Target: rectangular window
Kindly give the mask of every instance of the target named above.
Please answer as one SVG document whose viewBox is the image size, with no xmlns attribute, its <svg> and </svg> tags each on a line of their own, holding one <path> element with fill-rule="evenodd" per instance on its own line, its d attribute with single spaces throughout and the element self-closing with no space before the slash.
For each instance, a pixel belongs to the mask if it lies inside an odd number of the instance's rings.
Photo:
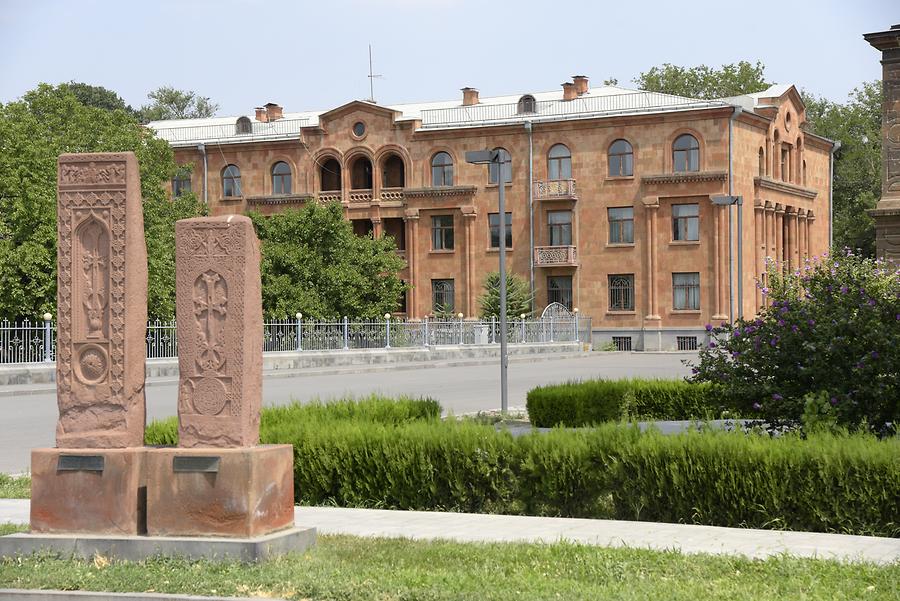
<svg viewBox="0 0 900 601">
<path fill-rule="evenodd" d="M 571 311 L 573 307 L 572 276 L 550 276 L 548 279 L 548 304 L 556 302 L 561 304 Z"/>
<path fill-rule="evenodd" d="M 402 313 L 407 313 L 408 304 L 408 290 L 404 289 L 400 294 L 398 301 L 397 308 L 397 312 Z M 400 280 L 405 287 L 407 283 L 405 280 Z"/>
<path fill-rule="evenodd" d="M 790 147 L 785 145 L 786 146 L 782 146 L 781 153 L 781 177 L 782 181 L 790 181 Z"/>
<path fill-rule="evenodd" d="M 454 279 L 439 279 L 437 280 L 432 280 L 432 299 L 433 313 L 436 315 L 449 315 L 453 314 L 455 310 L 454 295 Z"/>
<path fill-rule="evenodd" d="M 628 336 L 612 336 L 612 341 L 616 348 L 616 351 L 632 351 L 632 337 Z"/>
<path fill-rule="evenodd" d="M 175 176 L 172 181 L 172 191 L 173 197 L 179 197 L 186 193 L 191 192 L 191 174 L 189 170 L 185 169 L 181 169 Z"/>
<path fill-rule="evenodd" d="M 609 309 L 613 311 L 634 311 L 634 274 L 616 274 L 608 276 L 609 300 Z"/>
<path fill-rule="evenodd" d="M 500 244 L 500 236 L 499 213 L 489 213 L 490 243 L 490 248 L 499 248 Z M 512 248 L 512 216 L 510 211 L 505 214 L 505 242 L 506 248 Z"/>
<path fill-rule="evenodd" d="M 552 246 L 567 246 L 572 245 L 572 211 L 550 211 L 547 213 L 549 233 L 549 244 Z"/>
<path fill-rule="evenodd" d="M 439 215 L 437 216 L 432 216 L 432 250 L 454 250 L 454 217 L 451 215 Z"/>
<path fill-rule="evenodd" d="M 617 208 L 608 208 L 609 232 L 609 243 L 613 244 L 620 243 L 634 243 L 634 230 L 633 207 L 621 207 Z"/>
<path fill-rule="evenodd" d="M 673 240 L 680 241 L 695 241 L 699 240 L 699 204 L 677 204 L 672 206 L 673 230 Z"/>
<path fill-rule="evenodd" d="M 677 350 L 682 351 L 693 351 L 698 350 L 698 341 L 696 336 L 676 336 Z"/>
<path fill-rule="evenodd" d="M 699 273 L 673 273 L 673 308 L 676 310 L 700 310 L 700 278 Z"/>
</svg>

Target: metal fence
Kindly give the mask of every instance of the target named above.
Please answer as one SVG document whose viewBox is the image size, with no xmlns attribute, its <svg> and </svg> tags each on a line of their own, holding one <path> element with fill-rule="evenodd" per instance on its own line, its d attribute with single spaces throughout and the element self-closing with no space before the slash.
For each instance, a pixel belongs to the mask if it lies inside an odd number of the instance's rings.
<svg viewBox="0 0 900 601">
<path fill-rule="evenodd" d="M 264 322 L 263 352 L 308 351 L 324 351 L 358 349 L 409 348 L 448 345 L 479 345 L 500 344 L 500 320 L 433 319 L 413 320 L 396 319 L 368 320 L 352 320 L 346 318 L 335 320 L 284 319 Z M 50 362 L 55 360 L 55 323 L 49 320 L 34 322 L 0 322 L 0 364 Z M 570 317 L 547 317 L 540 319 L 514 319 L 507 322 L 507 340 L 508 344 L 571 342 L 590 342 L 592 320 L 574 315 Z M 146 339 L 147 358 L 177 358 L 176 321 L 148 321 Z"/>
</svg>

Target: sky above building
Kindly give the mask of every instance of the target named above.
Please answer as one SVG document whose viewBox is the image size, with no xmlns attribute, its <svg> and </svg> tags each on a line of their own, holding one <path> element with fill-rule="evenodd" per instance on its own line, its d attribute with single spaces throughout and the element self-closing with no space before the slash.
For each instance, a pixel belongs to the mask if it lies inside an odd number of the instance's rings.
<svg viewBox="0 0 900 601">
<path fill-rule="evenodd" d="M 146 93 L 163 85 L 196 91 L 220 104 L 219 115 L 250 114 L 253 108 L 270 101 L 283 105 L 286 111 L 323 110 L 369 96 L 368 44 L 373 48 L 375 100 L 383 104 L 461 98 L 460 88 L 473 85 L 485 96 L 554 90 L 574 74 L 587 74 L 594 86 L 611 77 L 627 88 L 638 74 L 663 63 L 716 66 L 741 60 L 764 62 L 769 81 L 787 83 L 839 102 L 862 82 L 881 78 L 880 55 L 861 38 L 863 33 L 886 29 L 900 21 L 898 0 L 759 1 L 751 3 L 595 0 L 591 1 L 386 0 L 270 1 L 236 0 L 29 0 L 0 0 L 0 102 L 12 101 L 41 82 L 56 83 L 73 80 L 111 88 L 135 108 L 147 102 Z"/>
</svg>

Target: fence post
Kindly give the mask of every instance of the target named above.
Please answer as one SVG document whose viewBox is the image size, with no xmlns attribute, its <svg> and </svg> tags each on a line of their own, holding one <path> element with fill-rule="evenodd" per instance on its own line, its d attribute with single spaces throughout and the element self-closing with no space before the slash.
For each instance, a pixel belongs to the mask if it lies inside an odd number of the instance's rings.
<svg viewBox="0 0 900 601">
<path fill-rule="evenodd" d="M 554 324 L 553 317 L 551 314 L 550 319 L 550 337 L 549 342 L 552 343 L 554 342 Z"/>
<path fill-rule="evenodd" d="M 577 307 L 573 309 L 574 315 L 574 340 L 576 343 L 579 342 L 579 323 L 578 318 L 579 310 Z"/>
<path fill-rule="evenodd" d="M 525 315 L 524 313 L 520 315 L 521 321 L 521 342 L 524 344 L 526 341 L 526 332 Z"/>
<path fill-rule="evenodd" d="M 386 327 L 386 343 L 385 348 L 391 348 L 390 343 L 390 314 L 386 312 L 384 316 Z"/>
<path fill-rule="evenodd" d="M 303 329 L 303 317 L 302 313 L 298 313 L 299 316 L 298 321 L 298 351 L 303 351 L 302 341 Z"/>
<path fill-rule="evenodd" d="M 343 349 L 348 351 L 349 347 L 349 324 L 348 317 L 344 315 L 343 320 L 343 327 L 344 345 Z"/>
<path fill-rule="evenodd" d="M 459 321 L 459 345 L 462 346 L 463 344 L 463 313 L 461 312 L 457 314 Z"/>
<path fill-rule="evenodd" d="M 43 314 L 44 322 L 44 362 L 52 362 L 51 341 L 51 323 L 52 315 L 48 313 Z"/>
<path fill-rule="evenodd" d="M 428 324 L 428 317 L 426 314 L 423 321 L 424 325 L 423 346 L 427 348 L 428 346 L 429 331 Z"/>
<path fill-rule="evenodd" d="M 496 337 L 495 322 L 495 316 L 491 315 L 491 343 L 496 343 L 497 341 Z"/>
</svg>

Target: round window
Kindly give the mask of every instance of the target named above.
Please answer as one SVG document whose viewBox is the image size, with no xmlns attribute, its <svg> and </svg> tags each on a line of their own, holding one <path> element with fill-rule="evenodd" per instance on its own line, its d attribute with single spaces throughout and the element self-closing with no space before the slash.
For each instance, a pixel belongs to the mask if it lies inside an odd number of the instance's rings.
<svg viewBox="0 0 900 601">
<path fill-rule="evenodd" d="M 366 132 L 366 124 L 360 121 L 353 125 L 352 131 L 355 137 L 360 138 L 364 136 Z"/>
</svg>

